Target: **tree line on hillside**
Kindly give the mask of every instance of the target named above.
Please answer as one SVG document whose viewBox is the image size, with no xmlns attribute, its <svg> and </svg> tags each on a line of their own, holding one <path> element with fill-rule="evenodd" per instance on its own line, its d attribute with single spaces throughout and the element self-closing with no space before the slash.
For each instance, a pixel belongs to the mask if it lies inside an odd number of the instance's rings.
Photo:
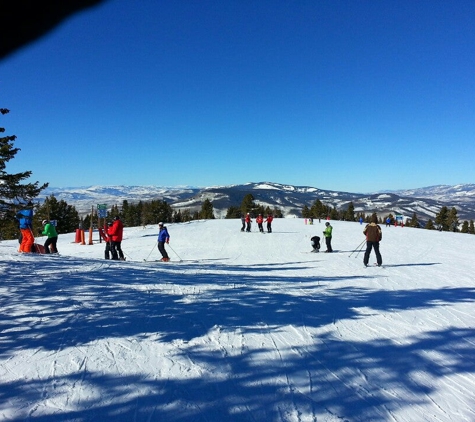
<svg viewBox="0 0 475 422">
<path fill-rule="evenodd" d="M 265 215 L 271 215 L 275 218 L 282 218 L 283 214 L 281 210 L 275 207 L 271 209 L 269 206 L 265 206 L 258 204 L 252 194 L 246 194 L 243 199 L 240 205 L 230 206 L 227 210 L 225 218 L 228 219 L 240 218 L 248 213 L 254 218 L 255 217 L 260 214 L 264 216 Z"/>
<path fill-rule="evenodd" d="M 418 228 L 424 228 L 430 230 L 449 231 L 465 233 L 471 234 L 475 234 L 474 220 L 459 222 L 458 213 L 455 207 L 449 208 L 444 205 L 436 215 L 434 221 L 430 218 L 424 226 L 419 220 L 415 211 L 411 218 L 407 219 L 405 225 L 409 227 Z M 355 212 L 354 204 L 351 201 L 346 208 L 338 210 L 333 206 L 324 205 L 318 198 L 310 207 L 305 205 L 302 210 L 302 218 L 324 219 L 328 217 L 333 220 L 354 221 L 360 221 L 360 217 L 366 223 L 370 223 L 372 214 L 367 214 L 363 212 Z M 391 213 L 378 217 L 379 224 L 385 224 L 389 218 L 390 225 L 395 224 L 396 220 L 395 216 Z"/>
</svg>

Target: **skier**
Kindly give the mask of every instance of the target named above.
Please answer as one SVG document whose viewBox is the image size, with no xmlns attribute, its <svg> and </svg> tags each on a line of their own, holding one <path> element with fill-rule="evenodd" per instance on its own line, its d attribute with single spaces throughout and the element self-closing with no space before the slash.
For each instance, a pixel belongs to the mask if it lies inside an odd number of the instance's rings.
<svg viewBox="0 0 475 422">
<path fill-rule="evenodd" d="M 111 246 L 112 242 L 111 237 L 109 234 L 109 230 L 111 229 L 112 225 L 111 221 L 107 223 L 107 227 L 104 231 L 104 235 L 105 239 L 104 239 L 106 244 L 104 254 L 105 252 L 105 259 L 110 259 L 111 250 Z"/>
<path fill-rule="evenodd" d="M 123 224 L 119 217 L 120 216 L 116 216 L 112 225 L 108 230 L 109 235 L 111 240 L 111 248 L 112 260 L 125 260 L 123 252 L 121 248 L 121 244 L 123 237 Z"/>
<path fill-rule="evenodd" d="M 241 221 L 242 225 L 241 232 L 244 232 L 245 230 L 246 221 L 244 215 L 241 215 Z"/>
<path fill-rule="evenodd" d="M 314 236 L 310 239 L 311 241 L 311 242 L 313 249 L 311 252 L 313 252 L 318 253 L 320 248 L 320 237 L 318 236 Z"/>
<path fill-rule="evenodd" d="M 389 227 L 391 223 L 391 221 L 390 217 L 387 217 L 386 222 L 386 227 Z"/>
<path fill-rule="evenodd" d="M 367 245 L 365 253 L 363 262 L 366 267 L 368 266 L 369 257 L 372 249 L 374 249 L 376 256 L 378 266 L 382 266 L 382 258 L 379 249 L 379 243 L 382 239 L 382 234 L 381 227 L 377 223 L 377 216 L 373 215 L 371 219 L 371 223 L 367 225 L 363 231 L 363 233 L 366 237 L 366 241 Z"/>
<path fill-rule="evenodd" d="M 47 239 L 44 244 L 44 254 L 54 253 L 58 253 L 57 246 L 58 235 L 54 225 L 46 219 L 42 221 L 43 228 L 42 235 L 46 235 Z M 50 248 L 51 245 L 51 250 Z"/>
<path fill-rule="evenodd" d="M 169 243 L 170 236 L 165 225 L 161 222 L 159 224 L 158 246 L 158 248 L 162 256 L 161 262 L 162 261 L 166 262 L 170 261 L 170 259 L 165 249 L 165 243 Z"/>
<path fill-rule="evenodd" d="M 329 222 L 327 221 L 325 224 L 326 227 L 324 231 L 323 232 L 325 238 L 327 250 L 324 252 L 329 253 L 333 252 L 331 244 L 332 236 L 332 229 L 333 229 Z"/>
<path fill-rule="evenodd" d="M 270 214 L 269 214 L 266 219 L 267 225 L 267 232 L 270 233 L 272 232 L 272 226 L 273 216 Z"/>
<path fill-rule="evenodd" d="M 28 253 L 32 252 L 32 248 L 34 243 L 34 238 L 32 230 L 32 222 L 33 210 L 24 209 L 26 210 L 21 210 L 17 213 L 15 218 L 19 221 L 19 226 L 21 234 L 21 241 L 20 245 L 19 252 L 24 253 Z"/>
<path fill-rule="evenodd" d="M 245 218 L 246 226 L 246 232 L 250 232 L 251 230 L 251 225 L 252 221 L 251 217 L 249 213 L 247 213 Z"/>
<path fill-rule="evenodd" d="M 256 217 L 256 222 L 258 225 L 259 231 L 262 233 L 264 233 L 263 226 L 263 219 L 262 214 L 259 214 L 257 218 Z"/>
</svg>

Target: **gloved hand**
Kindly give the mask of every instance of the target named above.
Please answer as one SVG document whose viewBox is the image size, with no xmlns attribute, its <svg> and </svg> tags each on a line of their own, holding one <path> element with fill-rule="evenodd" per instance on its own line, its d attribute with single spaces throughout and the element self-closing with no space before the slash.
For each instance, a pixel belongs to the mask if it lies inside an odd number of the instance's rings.
<svg viewBox="0 0 475 422">
<path fill-rule="evenodd" d="M 169 244 L 169 239 L 166 239 L 166 243 Z"/>
</svg>

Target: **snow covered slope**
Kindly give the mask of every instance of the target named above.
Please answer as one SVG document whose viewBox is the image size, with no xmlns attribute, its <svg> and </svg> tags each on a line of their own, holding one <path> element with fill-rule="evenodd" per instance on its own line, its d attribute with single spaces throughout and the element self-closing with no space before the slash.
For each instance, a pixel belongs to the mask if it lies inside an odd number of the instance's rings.
<svg viewBox="0 0 475 422">
<path fill-rule="evenodd" d="M 385 268 L 363 267 L 357 248 L 364 240 L 359 223 L 333 222 L 335 254 L 310 253 L 310 236 L 321 235 L 324 223 L 308 226 L 300 219 L 275 219 L 273 234 L 240 233 L 240 220 L 217 220 L 168 225 L 172 240 L 168 248 L 172 263 L 146 262 L 160 258 L 156 247 L 157 227 L 126 228 L 123 245 L 128 261 L 114 262 L 102 260 L 104 244 L 82 245 L 73 243 L 74 234 L 60 236 L 58 247 L 62 256 L 18 255 L 16 241 L 0 241 L 0 420 L 57 421 L 323 421 L 475 421 L 475 312 L 475 280 L 473 276 L 475 236 L 396 227 L 383 228 L 382 254 Z"/>
</svg>

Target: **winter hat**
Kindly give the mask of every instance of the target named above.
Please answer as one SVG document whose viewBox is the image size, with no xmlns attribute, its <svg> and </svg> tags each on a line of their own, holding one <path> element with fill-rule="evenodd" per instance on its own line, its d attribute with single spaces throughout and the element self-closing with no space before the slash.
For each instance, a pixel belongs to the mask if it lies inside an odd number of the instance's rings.
<svg viewBox="0 0 475 422">
<path fill-rule="evenodd" d="M 325 225 L 328 226 L 331 224 L 328 222 L 326 222 Z"/>
<path fill-rule="evenodd" d="M 159 224 L 159 226 L 163 226 L 163 222 L 159 222 L 158 226 Z"/>
<path fill-rule="evenodd" d="M 42 225 L 45 225 L 49 222 L 47 220 L 43 220 L 42 223 Z"/>
</svg>

